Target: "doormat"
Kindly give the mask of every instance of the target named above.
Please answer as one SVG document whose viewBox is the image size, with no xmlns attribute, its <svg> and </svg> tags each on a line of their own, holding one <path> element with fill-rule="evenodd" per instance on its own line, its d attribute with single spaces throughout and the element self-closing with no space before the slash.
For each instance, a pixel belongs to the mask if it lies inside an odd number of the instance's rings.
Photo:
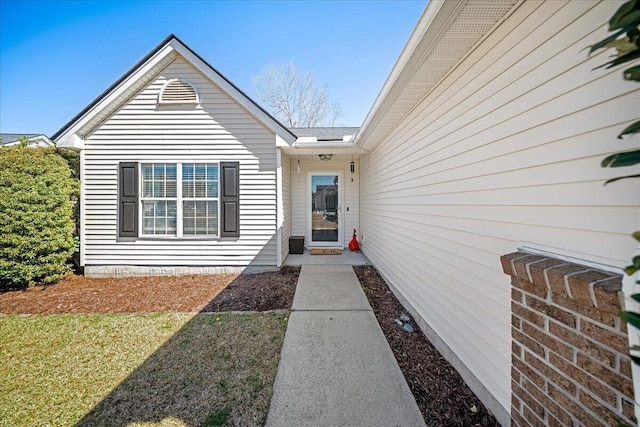
<svg viewBox="0 0 640 427">
<path fill-rule="evenodd" d="M 310 250 L 311 255 L 339 255 L 343 252 L 342 251 L 341 249 L 329 248 L 314 248 Z"/>
</svg>

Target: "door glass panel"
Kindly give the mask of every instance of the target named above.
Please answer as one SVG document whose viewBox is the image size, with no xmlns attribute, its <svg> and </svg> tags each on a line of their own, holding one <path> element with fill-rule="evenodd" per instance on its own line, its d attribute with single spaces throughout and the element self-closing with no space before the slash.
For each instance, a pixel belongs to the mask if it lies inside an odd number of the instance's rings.
<svg viewBox="0 0 640 427">
<path fill-rule="evenodd" d="M 339 242 L 339 209 L 338 175 L 311 175 L 311 238 L 312 242 Z"/>
</svg>

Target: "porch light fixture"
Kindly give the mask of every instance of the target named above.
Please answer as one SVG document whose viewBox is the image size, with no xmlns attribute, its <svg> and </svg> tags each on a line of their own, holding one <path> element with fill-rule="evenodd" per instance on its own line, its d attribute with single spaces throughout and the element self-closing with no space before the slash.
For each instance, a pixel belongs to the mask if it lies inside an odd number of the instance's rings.
<svg viewBox="0 0 640 427">
<path fill-rule="evenodd" d="M 352 158 L 350 164 L 351 182 L 355 181 L 354 180 L 353 177 L 355 170 L 355 163 L 352 156 Z"/>
<path fill-rule="evenodd" d="M 297 174 L 300 174 L 301 170 L 300 165 L 300 161 L 298 158 L 297 163 Z"/>
<path fill-rule="evenodd" d="M 332 156 L 332 154 L 319 154 L 319 159 L 322 161 L 327 161 L 331 160 Z"/>
</svg>

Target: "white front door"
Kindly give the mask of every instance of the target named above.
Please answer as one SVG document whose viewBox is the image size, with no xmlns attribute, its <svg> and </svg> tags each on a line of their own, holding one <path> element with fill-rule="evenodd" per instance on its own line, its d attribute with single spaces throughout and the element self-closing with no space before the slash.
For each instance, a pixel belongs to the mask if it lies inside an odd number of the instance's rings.
<svg viewBox="0 0 640 427">
<path fill-rule="evenodd" d="M 307 241 L 311 247 L 330 247 L 343 248 L 343 222 L 341 209 L 342 203 L 342 171 L 333 172 L 308 172 L 307 233 Z"/>
</svg>

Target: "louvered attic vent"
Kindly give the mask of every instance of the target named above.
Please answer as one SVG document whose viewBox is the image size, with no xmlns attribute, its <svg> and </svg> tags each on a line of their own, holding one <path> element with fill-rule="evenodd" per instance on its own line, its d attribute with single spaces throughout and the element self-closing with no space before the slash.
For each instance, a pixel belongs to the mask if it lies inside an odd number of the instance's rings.
<svg viewBox="0 0 640 427">
<path fill-rule="evenodd" d="M 167 82 L 160 92 L 159 99 L 159 104 L 186 104 L 197 103 L 199 102 L 198 95 L 193 85 L 189 82 L 184 80 L 174 79 Z"/>
</svg>

